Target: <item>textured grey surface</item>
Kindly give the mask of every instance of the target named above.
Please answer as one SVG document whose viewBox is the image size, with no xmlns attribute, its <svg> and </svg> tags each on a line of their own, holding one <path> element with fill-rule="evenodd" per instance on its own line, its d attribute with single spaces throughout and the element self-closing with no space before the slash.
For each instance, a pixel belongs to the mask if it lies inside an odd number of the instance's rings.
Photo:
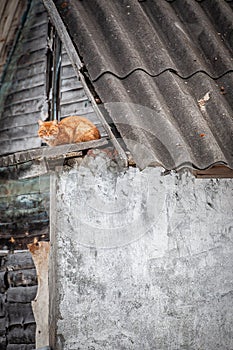
<svg viewBox="0 0 233 350">
<path fill-rule="evenodd" d="M 232 69 L 232 4 L 226 1 L 214 0 L 200 2 L 187 0 L 178 0 L 171 2 L 159 0 L 134 1 L 132 0 L 111 2 L 104 0 L 75 1 L 71 0 L 64 4 L 63 0 L 55 0 L 54 2 L 64 19 L 70 33 L 85 63 L 92 80 L 96 81 L 102 75 L 109 72 L 120 78 L 124 78 L 137 69 L 144 70 L 148 75 L 155 76 L 160 74 L 169 69 L 174 71 L 184 78 L 190 76 L 198 71 L 204 71 L 212 77 L 217 78 Z"/>
<path fill-rule="evenodd" d="M 59 116 L 62 118 L 72 115 L 80 115 L 85 117 L 92 121 L 98 128 L 102 137 L 107 136 L 107 134 L 98 118 L 95 113 L 91 103 L 86 94 L 84 89 L 73 68 L 64 47 L 63 47 L 61 59 L 61 74 L 60 81 L 61 79 L 60 96 Z"/>
<path fill-rule="evenodd" d="M 232 332 L 233 322 L 233 284 L 232 280 L 233 254 L 232 234 L 233 220 L 232 200 L 233 196 L 233 180 L 198 180 L 189 174 L 161 176 L 159 168 L 148 168 L 140 173 L 135 167 L 122 172 L 105 152 L 93 151 L 78 167 L 61 173 L 54 185 L 52 208 L 52 216 L 54 220 L 51 227 L 52 245 L 51 267 L 54 281 L 52 298 L 54 317 L 52 324 L 55 330 L 56 344 L 52 344 L 56 350 L 85 350 L 89 349 L 126 350 L 175 350 L 179 349 L 192 350 L 202 349 L 215 350 L 230 350 L 233 346 Z"/>
<path fill-rule="evenodd" d="M 220 0 L 201 1 L 179 0 L 170 2 L 161 0 L 134 1 L 134 0 L 110 2 L 106 0 L 90 1 L 67 1 L 57 0 L 54 1 L 84 64 L 84 71 L 95 89 L 139 167 L 143 168 L 152 163 L 158 163 L 168 169 L 178 168 L 185 164 L 202 169 L 219 162 L 233 167 L 232 133 L 233 129 L 233 81 L 232 77 L 233 63 L 232 42 L 233 20 L 232 2 Z"/>
<path fill-rule="evenodd" d="M 12 153 L 16 151 L 40 147 L 42 141 L 37 137 L 38 123 L 38 119 L 45 119 L 46 109 L 46 86 L 45 82 L 47 41 L 48 21 L 48 17 L 41 0 L 32 0 L 27 17 L 18 38 L 14 37 L 15 45 L 11 60 L 6 68 L 4 80 L 2 82 L 0 94 L 0 154 Z"/>
<path fill-rule="evenodd" d="M 0 350 L 29 350 L 35 348 L 35 321 L 31 305 L 31 301 L 36 297 L 37 287 L 37 277 L 35 267 L 30 253 L 25 251 L 26 252 L 6 253 L 0 257 L 0 338 Z"/>
</svg>

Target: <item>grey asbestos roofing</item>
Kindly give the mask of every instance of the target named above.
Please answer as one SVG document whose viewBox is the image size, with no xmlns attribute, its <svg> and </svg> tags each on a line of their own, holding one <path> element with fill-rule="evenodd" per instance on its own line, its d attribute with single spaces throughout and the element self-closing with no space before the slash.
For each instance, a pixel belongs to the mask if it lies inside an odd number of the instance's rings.
<svg viewBox="0 0 233 350">
<path fill-rule="evenodd" d="M 143 168 L 150 164 L 160 164 L 167 169 L 173 169 L 188 165 L 202 170 L 218 163 L 223 163 L 233 168 L 233 7 L 232 1 L 218 0 L 206 0 L 202 1 L 188 0 L 167 1 L 163 0 L 119 0 L 115 1 L 103 0 L 68 1 L 56 0 L 54 2 L 63 20 L 84 64 L 84 70 L 105 108 L 109 113 L 121 136 L 139 167 Z"/>
</svg>

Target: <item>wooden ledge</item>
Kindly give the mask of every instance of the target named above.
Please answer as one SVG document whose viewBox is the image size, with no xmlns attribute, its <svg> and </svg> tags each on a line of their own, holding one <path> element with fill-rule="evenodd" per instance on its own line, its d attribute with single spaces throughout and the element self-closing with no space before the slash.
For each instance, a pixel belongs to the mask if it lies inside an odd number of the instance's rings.
<svg viewBox="0 0 233 350">
<path fill-rule="evenodd" d="M 28 162 L 34 160 L 40 160 L 44 158 L 49 159 L 55 159 L 68 157 L 75 156 L 81 156 L 83 151 L 92 148 L 97 148 L 108 144 L 107 138 L 100 138 L 102 139 L 85 142 L 74 144 L 68 144 L 51 147 L 47 146 L 33 149 L 25 151 L 16 152 L 16 153 L 0 157 L 0 167 L 7 167 Z"/>
<path fill-rule="evenodd" d="M 198 178 L 233 178 L 233 169 L 230 168 L 224 165 L 216 165 L 212 167 L 204 170 L 193 170 L 192 173 Z"/>
</svg>

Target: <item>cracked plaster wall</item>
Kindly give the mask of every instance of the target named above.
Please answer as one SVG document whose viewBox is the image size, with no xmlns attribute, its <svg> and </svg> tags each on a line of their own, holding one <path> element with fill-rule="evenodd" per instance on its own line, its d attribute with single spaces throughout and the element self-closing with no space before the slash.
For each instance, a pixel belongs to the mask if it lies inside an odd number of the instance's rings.
<svg viewBox="0 0 233 350">
<path fill-rule="evenodd" d="M 233 348 L 232 328 L 233 324 L 233 213 L 232 205 L 233 193 L 233 179 L 196 179 L 189 173 L 161 176 L 161 168 L 148 168 L 141 172 L 133 166 L 126 170 L 121 170 L 108 154 L 102 151 L 94 151 L 83 159 L 81 163 L 68 170 L 64 169 L 53 181 L 52 224 L 52 261 L 53 282 L 52 290 L 56 290 L 56 295 L 51 295 L 52 317 L 51 329 L 56 338 L 51 337 L 54 348 L 68 350 L 130 350 L 176 350 L 180 349 L 195 350 L 229 350 Z"/>
</svg>

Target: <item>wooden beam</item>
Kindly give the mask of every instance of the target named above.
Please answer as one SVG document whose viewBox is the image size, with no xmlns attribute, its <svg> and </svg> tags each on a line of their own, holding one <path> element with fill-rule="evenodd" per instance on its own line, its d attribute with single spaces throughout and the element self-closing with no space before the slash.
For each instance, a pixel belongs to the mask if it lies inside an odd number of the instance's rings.
<svg viewBox="0 0 233 350">
<path fill-rule="evenodd" d="M 228 167 L 224 165 L 216 165 L 212 167 L 204 170 L 193 170 L 192 173 L 198 178 L 233 178 L 233 169 L 231 169 Z"/>
<path fill-rule="evenodd" d="M 0 157 L 0 167 L 7 167 L 24 163 L 34 160 L 41 160 L 45 158 L 48 159 L 57 159 L 62 158 L 69 157 L 69 154 L 75 153 L 81 155 L 81 151 L 87 150 L 91 148 L 97 148 L 108 144 L 107 138 L 102 138 L 102 139 L 85 142 L 74 144 L 69 144 L 52 147 L 47 146 L 34 149 L 25 151 L 17 152 L 16 153 Z"/>
<path fill-rule="evenodd" d="M 35 264 L 37 272 L 38 285 L 38 289 L 36 297 L 32 302 L 32 307 L 34 315 L 36 322 L 36 347 L 39 348 L 49 345 L 49 293 L 48 280 L 49 258 L 49 254 L 50 246 L 49 242 L 44 242 L 37 242 L 28 245 L 29 251 L 31 252 L 33 260 Z"/>
</svg>

